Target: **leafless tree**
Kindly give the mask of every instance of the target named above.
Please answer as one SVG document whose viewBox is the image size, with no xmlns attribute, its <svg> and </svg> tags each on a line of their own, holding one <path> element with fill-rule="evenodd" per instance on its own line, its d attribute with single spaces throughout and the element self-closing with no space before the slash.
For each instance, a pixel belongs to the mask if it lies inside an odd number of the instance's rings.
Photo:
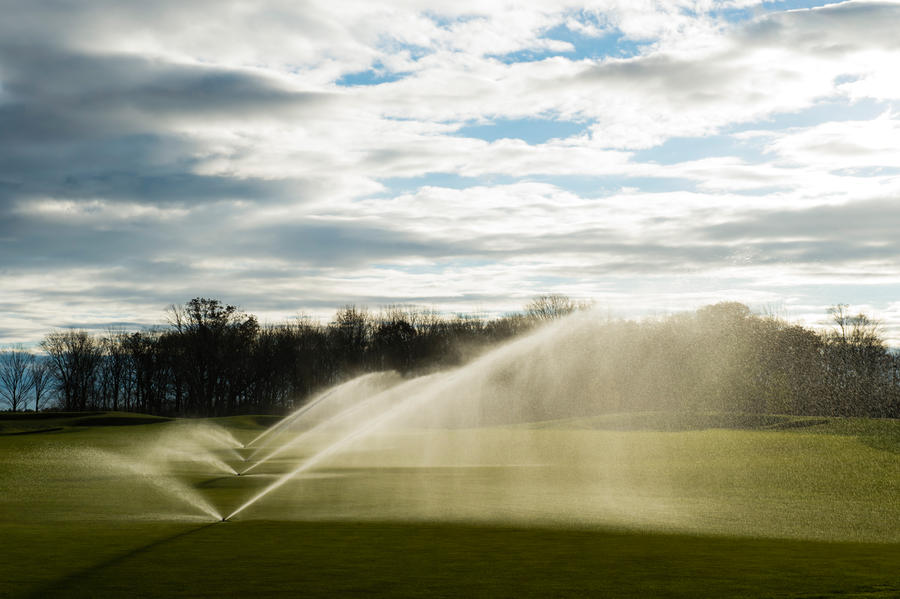
<svg viewBox="0 0 900 599">
<path fill-rule="evenodd" d="M 97 374 L 97 369 L 101 354 L 98 342 L 85 331 L 55 331 L 48 334 L 42 342 L 42 347 L 48 354 L 53 372 L 63 396 L 63 405 L 67 410 L 83 410 L 93 404 L 95 382 Z"/>
<path fill-rule="evenodd" d="M 236 306 L 224 304 L 218 300 L 207 298 L 194 298 L 183 307 L 170 307 L 170 321 L 174 328 L 173 334 L 160 338 L 168 343 L 163 355 L 178 359 L 169 361 L 179 387 L 183 384 L 191 403 L 190 410 L 198 413 L 222 415 L 234 412 L 252 385 L 250 355 L 259 332 L 259 325 L 255 316 L 246 314 Z"/>
<path fill-rule="evenodd" d="M 37 412 L 42 408 L 48 397 L 47 392 L 52 381 L 52 374 L 50 369 L 50 365 L 47 360 L 41 357 L 35 357 L 32 362 L 29 375 L 34 396 L 34 411 Z"/>
<path fill-rule="evenodd" d="M 845 304 L 836 304 L 828 309 L 828 313 L 837 328 L 832 335 L 833 339 L 854 345 L 883 345 L 881 333 L 881 324 L 878 320 L 874 319 L 863 313 L 852 315 L 848 310 L 849 306 Z"/>
<path fill-rule="evenodd" d="M 33 383 L 28 375 L 30 366 L 34 359 L 33 355 L 19 346 L 0 351 L 0 396 L 13 412 L 25 408 L 26 397 L 31 388 Z"/>
<path fill-rule="evenodd" d="M 578 305 L 567 296 L 562 294 L 548 294 L 535 297 L 532 301 L 528 303 L 525 307 L 526 314 L 531 318 L 537 321 L 547 321 L 557 319 L 572 313 L 578 309 Z"/>
<path fill-rule="evenodd" d="M 329 346 L 333 352 L 334 358 L 339 370 L 346 374 L 356 373 L 364 369 L 366 357 L 372 339 L 373 327 L 372 318 L 366 307 L 359 308 L 353 305 L 346 305 L 336 313 L 333 321 L 329 327 Z"/>
<path fill-rule="evenodd" d="M 99 370 L 102 401 L 104 409 L 111 409 L 117 412 L 120 408 L 120 402 L 125 384 L 127 362 L 128 358 L 125 346 L 126 332 L 119 330 L 110 330 L 107 335 L 100 339 L 101 357 Z"/>
</svg>

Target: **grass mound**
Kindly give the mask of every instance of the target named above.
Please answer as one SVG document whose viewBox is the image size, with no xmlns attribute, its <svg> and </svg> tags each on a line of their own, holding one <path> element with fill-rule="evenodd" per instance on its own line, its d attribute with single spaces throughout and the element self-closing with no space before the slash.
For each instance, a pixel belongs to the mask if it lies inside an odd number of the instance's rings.
<svg viewBox="0 0 900 599">
<path fill-rule="evenodd" d="M 44 412 L 0 412 L 0 421 L 21 421 L 44 420 L 57 420 L 99 415 L 105 413 L 100 411 L 88 412 L 72 412 L 46 411 Z"/>
<path fill-rule="evenodd" d="M 229 429 L 238 430 L 261 430 L 275 424 L 283 418 L 283 416 L 269 415 L 240 415 L 236 416 L 219 417 L 207 419 L 208 421 Z"/>
<path fill-rule="evenodd" d="M 49 428 L 44 428 L 21 430 L 9 429 L 5 432 L 0 432 L 0 435 L 23 435 L 44 433 L 55 432 L 63 430 L 63 427 L 53 427 Z"/>
<path fill-rule="evenodd" d="M 73 426 L 90 427 L 95 426 L 128 426 L 154 424 L 171 421 L 173 419 L 162 417 L 140 414 L 109 413 L 90 417 L 80 418 L 73 420 L 70 425 Z"/>
<path fill-rule="evenodd" d="M 25 412 L 23 413 L 0 413 L 0 435 L 28 434 L 74 430 L 73 427 L 100 427 L 129 426 L 162 423 L 173 419 L 144 414 L 119 412 Z"/>
</svg>

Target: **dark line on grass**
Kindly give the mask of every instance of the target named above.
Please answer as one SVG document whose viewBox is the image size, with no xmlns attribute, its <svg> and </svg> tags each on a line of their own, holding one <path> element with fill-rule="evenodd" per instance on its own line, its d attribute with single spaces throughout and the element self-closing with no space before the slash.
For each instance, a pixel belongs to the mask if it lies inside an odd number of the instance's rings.
<svg viewBox="0 0 900 599">
<path fill-rule="evenodd" d="M 808 420 L 799 420 L 776 423 L 765 428 L 772 430 L 784 430 L 796 428 L 802 428 L 828 424 L 828 420 L 822 419 L 810 419 Z"/>
<path fill-rule="evenodd" d="M 104 414 L 104 412 L 93 411 L 77 412 L 59 412 L 52 411 L 48 412 L 0 412 L 0 420 L 29 420 L 52 419 L 56 419 L 79 418 L 87 416 L 96 416 Z"/>
<path fill-rule="evenodd" d="M 53 428 L 48 428 L 24 431 L 5 433 L 0 433 L 0 436 L 7 436 L 24 435 L 44 433 L 51 432 L 60 431 L 64 429 L 61 427 L 55 427 Z"/>
<path fill-rule="evenodd" d="M 94 427 L 105 426 L 136 426 L 162 423 L 171 421 L 171 418 L 157 417 L 147 417 L 143 416 L 139 417 L 128 416 L 122 417 L 114 417 L 104 415 L 96 417 L 78 418 L 71 423 L 72 426 Z"/>
<path fill-rule="evenodd" d="M 73 592 L 73 586 L 85 581 L 98 572 L 115 566 L 143 553 L 148 552 L 161 546 L 178 540 L 189 535 L 199 532 L 220 523 L 219 521 L 207 524 L 160 539 L 136 548 L 97 564 L 92 565 L 56 580 L 34 592 L 27 595 L 28 598 L 39 599 L 53 594 Z"/>
</svg>

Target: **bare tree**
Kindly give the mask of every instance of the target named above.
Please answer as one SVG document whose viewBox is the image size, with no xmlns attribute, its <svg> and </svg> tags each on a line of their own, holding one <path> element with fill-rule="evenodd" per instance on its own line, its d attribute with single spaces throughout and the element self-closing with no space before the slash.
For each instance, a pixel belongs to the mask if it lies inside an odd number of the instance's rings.
<svg viewBox="0 0 900 599">
<path fill-rule="evenodd" d="M 31 389 L 32 381 L 28 375 L 29 367 L 34 359 L 31 353 L 25 351 L 20 345 L 0 352 L 0 396 L 13 411 L 17 411 L 25 407 L 26 396 Z"/>
<path fill-rule="evenodd" d="M 847 340 L 849 325 L 849 315 L 848 310 L 849 306 L 846 304 L 837 304 L 828 308 L 827 312 L 831 318 L 832 321 L 838 328 L 834 335 L 844 341 Z"/>
<path fill-rule="evenodd" d="M 52 375 L 48 361 L 41 357 L 35 357 L 32 362 L 29 375 L 32 389 L 34 393 L 34 411 L 38 412 L 47 398 L 47 392 L 52 380 Z"/>
<path fill-rule="evenodd" d="M 372 338 L 373 326 L 372 318 L 366 307 L 358 308 L 353 305 L 346 305 L 338 311 L 329 327 L 329 341 L 339 371 L 346 375 L 357 372 L 363 369 L 368 349 Z"/>
<path fill-rule="evenodd" d="M 828 403 L 831 414 L 840 416 L 885 415 L 889 412 L 892 393 L 884 384 L 891 379 L 890 371 L 892 359 L 882 338 L 880 322 L 862 313 L 851 315 L 846 304 L 837 304 L 827 311 L 837 328 L 824 336 L 826 343 L 824 356 L 826 361 L 828 380 L 826 387 L 829 394 Z"/>
<path fill-rule="evenodd" d="M 833 339 L 854 345 L 872 345 L 879 346 L 883 345 L 881 326 L 881 322 L 863 313 L 851 315 L 846 304 L 836 304 L 828 309 L 828 313 L 837 329 L 832 335 Z"/>
<path fill-rule="evenodd" d="M 372 333 L 372 349 L 376 354 L 379 362 L 378 367 L 392 369 L 405 373 L 411 369 L 413 359 L 414 343 L 418 332 L 414 326 L 415 318 L 409 318 L 403 310 L 389 307 L 382 316 L 378 325 Z"/>
<path fill-rule="evenodd" d="M 573 313 L 579 306 L 567 296 L 562 294 L 544 294 L 536 297 L 524 307 L 527 315 L 534 320 L 539 321 L 550 321 Z"/>
<path fill-rule="evenodd" d="M 103 408 L 118 411 L 120 407 L 119 402 L 125 384 L 124 380 L 127 376 L 126 370 L 128 357 L 125 350 L 125 339 L 127 335 L 124 331 L 111 329 L 106 336 L 102 337 L 99 342 L 102 353 L 99 370 Z"/>
<path fill-rule="evenodd" d="M 173 363 L 175 376 L 180 387 L 182 381 L 186 388 L 191 412 L 222 415 L 232 413 L 251 385 L 250 352 L 259 331 L 258 321 L 235 306 L 224 304 L 219 300 L 207 298 L 194 298 L 182 307 L 174 306 L 170 307 L 170 321 L 174 328 L 173 335 L 161 338 L 172 342 L 172 348 L 167 348 L 166 355 L 171 356 L 178 351 L 179 359 Z"/>
<path fill-rule="evenodd" d="M 42 342 L 42 347 L 49 355 L 53 369 L 53 373 L 63 394 L 64 408 L 71 410 L 84 410 L 94 400 L 94 388 L 98 364 L 101 354 L 98 342 L 85 331 L 55 331 L 48 334 Z"/>
</svg>

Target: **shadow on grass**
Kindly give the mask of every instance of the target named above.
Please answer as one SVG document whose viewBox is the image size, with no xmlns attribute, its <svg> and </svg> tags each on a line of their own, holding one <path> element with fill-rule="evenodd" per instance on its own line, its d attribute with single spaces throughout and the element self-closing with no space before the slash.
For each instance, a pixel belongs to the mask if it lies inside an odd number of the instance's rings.
<svg viewBox="0 0 900 599">
<path fill-rule="evenodd" d="M 0 420 L 15 420 L 13 421 L 30 420 L 64 419 L 71 418 L 78 418 L 86 416 L 94 416 L 101 415 L 105 412 L 64 412 L 49 411 L 45 412 L 0 412 Z"/>
<path fill-rule="evenodd" d="M 148 544 L 61 579 L 29 596 L 123 597 L 128 596 L 205 597 L 276 597 L 293 596 L 329 598 L 360 595 L 374 597 L 480 597 L 522 599 L 533 597 L 665 597 L 683 599 L 701 597 L 898 597 L 900 582 L 896 576 L 900 548 L 896 544 L 842 543 L 685 535 L 609 529 L 580 529 L 498 526 L 459 523 L 334 521 L 304 522 L 238 520 L 225 527 L 202 526 Z"/>
<path fill-rule="evenodd" d="M 61 427 L 55 427 L 51 428 L 46 428 L 23 431 L 14 432 L 0 433 L 0 436 L 5 436 L 26 435 L 44 433 L 61 431 L 64 429 Z"/>
<path fill-rule="evenodd" d="M 88 581 L 91 577 L 104 570 L 112 568 L 130 559 L 204 530 L 221 522 L 213 522 L 163 538 L 133 549 L 109 559 L 80 570 L 56 580 L 32 593 L 26 596 L 35 599 L 51 596 L 64 596 L 69 594 L 82 583 Z"/>
<path fill-rule="evenodd" d="M 123 416 L 104 415 L 100 416 L 75 419 L 71 424 L 73 426 L 129 426 L 153 424 L 168 422 L 172 420 L 171 418 L 141 415 L 142 416 Z"/>
</svg>

